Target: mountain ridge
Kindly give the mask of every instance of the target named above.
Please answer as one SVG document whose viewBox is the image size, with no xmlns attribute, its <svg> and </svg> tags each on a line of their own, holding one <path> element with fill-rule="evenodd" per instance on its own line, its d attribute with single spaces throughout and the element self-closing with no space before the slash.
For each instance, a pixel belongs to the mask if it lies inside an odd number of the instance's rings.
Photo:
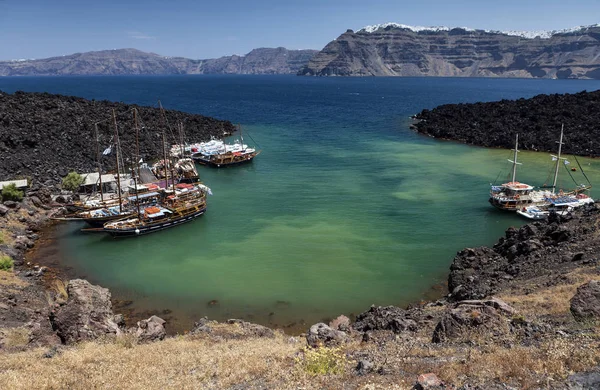
<svg viewBox="0 0 600 390">
<path fill-rule="evenodd" d="M 43 59 L 25 59 L 0 61 L 0 76 L 50 76 L 73 75 L 141 75 L 196 74 L 295 74 L 318 51 L 309 49 L 301 50 L 289 50 L 282 47 L 276 48 L 257 48 L 242 56 L 236 55 L 222 57 L 214 59 L 202 59 L 198 60 L 181 57 L 165 56 L 132 48 L 117 49 L 94 51 L 51 57 Z"/>
<path fill-rule="evenodd" d="M 571 78 L 600 79 L 600 25 L 583 26 L 573 29 L 557 30 L 550 32 L 499 32 L 488 30 L 477 30 L 463 27 L 453 28 L 443 27 L 416 27 L 391 23 L 369 26 L 355 32 L 348 30 L 329 43 L 299 71 L 298 75 L 327 76 L 397 76 L 412 77 L 429 76 L 452 77 L 507 77 L 530 78 Z"/>
</svg>

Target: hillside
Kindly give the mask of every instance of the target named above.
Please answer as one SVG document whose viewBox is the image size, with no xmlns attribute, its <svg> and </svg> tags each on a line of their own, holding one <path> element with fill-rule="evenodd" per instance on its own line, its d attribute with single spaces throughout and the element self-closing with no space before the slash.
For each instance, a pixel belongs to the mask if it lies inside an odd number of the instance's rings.
<svg viewBox="0 0 600 390">
<path fill-rule="evenodd" d="M 49 179 L 58 180 L 72 170 L 82 173 L 96 170 L 96 144 L 94 140 L 94 123 L 98 122 L 100 144 L 101 150 L 114 143 L 112 139 L 114 132 L 111 122 L 112 109 L 115 109 L 120 136 L 123 153 L 131 155 L 134 143 L 133 118 L 133 108 L 138 108 L 141 127 L 140 137 L 140 149 L 143 160 L 150 162 L 162 155 L 162 148 L 159 136 L 164 128 L 164 121 L 159 109 L 106 101 L 92 101 L 81 98 L 43 93 L 23 93 L 8 94 L 0 92 L 0 181 L 20 177 L 30 177 L 42 182 Z M 183 123 L 188 139 L 196 142 L 209 139 L 213 136 L 219 138 L 234 131 L 233 125 L 229 122 L 199 115 L 190 114 L 166 109 L 165 114 L 168 123 L 174 130 L 178 123 Z M 103 158 L 103 165 L 107 170 L 115 166 L 113 154 Z M 172 142 L 171 131 L 167 130 L 166 134 Z"/>
<path fill-rule="evenodd" d="M 507 32 L 461 28 L 433 27 L 417 27 L 388 23 L 381 25 L 366 27 L 356 32 L 348 30 L 321 50 L 298 74 L 322 76 L 420 76 L 475 77 L 568 78 L 582 78 L 595 79 L 600 78 L 600 25 L 596 25 L 567 30 L 544 32 Z"/>
<path fill-rule="evenodd" d="M 525 150 L 555 152 L 561 124 L 565 126 L 565 142 L 563 153 L 595 157 L 600 156 L 600 91 L 584 92 L 575 94 L 538 95 L 530 99 L 506 100 L 494 102 L 467 104 L 449 104 L 440 106 L 430 110 L 424 110 L 414 117 L 418 120 L 413 126 L 418 132 L 438 138 L 454 140 L 468 144 L 489 147 L 514 148 L 515 134 L 519 133 L 519 148 Z"/>
<path fill-rule="evenodd" d="M 281 48 L 261 48 L 253 50 L 245 56 L 228 56 L 215 59 L 197 60 L 180 57 L 167 57 L 134 49 L 107 50 L 82 53 L 44 59 L 0 61 L 0 76 L 53 76 L 76 75 L 160 75 L 183 74 L 295 74 L 318 51 L 312 50 L 289 50 Z"/>
</svg>

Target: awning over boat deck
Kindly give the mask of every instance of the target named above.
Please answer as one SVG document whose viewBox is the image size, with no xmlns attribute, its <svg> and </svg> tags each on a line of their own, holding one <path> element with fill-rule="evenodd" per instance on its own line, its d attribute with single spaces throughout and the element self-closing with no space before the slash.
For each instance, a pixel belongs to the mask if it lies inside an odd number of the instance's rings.
<svg viewBox="0 0 600 390">
<path fill-rule="evenodd" d="M 556 198 L 548 198 L 547 201 L 553 205 L 558 206 L 569 205 L 578 204 L 579 202 L 576 198 L 572 197 L 560 197 Z"/>
<path fill-rule="evenodd" d="M 166 214 L 172 214 L 172 212 L 170 210 L 166 209 L 161 209 L 159 212 L 151 214 L 147 214 L 146 216 L 150 218 L 154 218 L 158 217 L 163 216 Z"/>
<path fill-rule="evenodd" d="M 157 196 L 160 194 L 156 192 L 148 192 L 150 193 L 146 193 L 135 196 L 132 196 L 128 197 L 129 202 L 130 201 L 134 201 L 137 199 L 144 199 Z"/>
</svg>

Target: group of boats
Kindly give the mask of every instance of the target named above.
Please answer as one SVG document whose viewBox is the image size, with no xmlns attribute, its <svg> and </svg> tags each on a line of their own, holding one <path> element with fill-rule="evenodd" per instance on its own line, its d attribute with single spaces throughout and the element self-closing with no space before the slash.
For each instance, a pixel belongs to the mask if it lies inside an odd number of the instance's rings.
<svg viewBox="0 0 600 390">
<path fill-rule="evenodd" d="M 206 160 L 208 166 L 221 167 L 250 162 L 261 152 L 243 143 L 243 138 L 230 145 L 221 140 L 212 140 L 208 142 L 193 144 L 180 143 L 172 146 L 168 155 L 164 130 L 162 135 L 163 149 L 163 157 L 150 167 L 142 162 L 139 152 L 139 127 L 137 121 L 137 109 L 133 111 L 136 135 L 135 154 L 131 160 L 138 162 L 131 170 L 131 174 L 121 174 L 122 158 L 120 154 L 119 134 L 114 111 L 113 114 L 115 162 L 117 167 L 115 192 L 106 193 L 103 189 L 100 150 L 97 145 L 99 191 L 93 197 L 67 205 L 64 216 L 52 218 L 61 221 L 82 221 L 91 226 L 81 230 L 87 232 L 104 232 L 116 237 L 134 237 L 159 231 L 188 222 L 204 214 L 207 208 L 206 195 L 212 195 L 212 191 L 200 181 L 194 161 Z M 113 148 L 111 145 L 103 154 L 110 154 Z M 98 138 L 97 123 L 95 129 L 96 141 Z"/>
<path fill-rule="evenodd" d="M 564 132 L 564 126 L 561 131 L 557 155 L 551 158 L 555 162 L 552 186 L 535 187 L 531 185 L 517 181 L 516 176 L 517 166 L 522 164 L 517 161 L 518 153 L 518 134 L 516 138 L 513 159 L 508 161 L 512 163 L 512 178 L 509 182 L 499 185 L 492 185 L 490 191 L 489 202 L 495 207 L 501 210 L 512 211 L 528 219 L 538 220 L 547 218 L 552 213 L 564 215 L 584 205 L 594 203 L 593 199 L 585 193 L 591 189 L 591 185 L 581 166 L 575 157 L 580 169 L 587 181 L 587 184 L 575 184 L 575 188 L 566 192 L 557 188 L 558 175 L 561 166 L 567 167 L 570 162 L 561 156 Z M 573 172 L 577 168 L 571 168 Z"/>
</svg>

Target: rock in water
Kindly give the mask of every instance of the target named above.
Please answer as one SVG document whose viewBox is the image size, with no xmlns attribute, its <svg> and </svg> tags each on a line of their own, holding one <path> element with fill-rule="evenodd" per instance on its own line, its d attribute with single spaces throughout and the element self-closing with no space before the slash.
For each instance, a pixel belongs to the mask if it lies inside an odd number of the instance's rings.
<svg viewBox="0 0 600 390">
<path fill-rule="evenodd" d="M 312 326 L 311 326 L 306 337 L 308 345 L 314 348 L 318 347 L 323 346 L 327 347 L 338 346 L 347 341 L 348 337 L 346 333 L 338 330 L 335 330 L 323 323 L 318 323 Z"/>
<path fill-rule="evenodd" d="M 570 302 L 570 310 L 574 317 L 579 321 L 583 321 L 591 319 L 600 319 L 600 281 L 596 280 L 593 280 L 580 286 Z"/>
<path fill-rule="evenodd" d="M 112 311 L 111 295 L 108 289 L 98 286 L 94 286 L 85 280 L 77 279 L 69 281 L 67 288 L 68 298 L 66 303 L 55 309 L 51 315 L 51 319 L 52 325 L 63 343 L 68 344 L 75 343 L 81 341 L 95 339 L 103 335 L 120 333 L 120 329 L 114 319 L 115 317 Z"/>
</svg>

